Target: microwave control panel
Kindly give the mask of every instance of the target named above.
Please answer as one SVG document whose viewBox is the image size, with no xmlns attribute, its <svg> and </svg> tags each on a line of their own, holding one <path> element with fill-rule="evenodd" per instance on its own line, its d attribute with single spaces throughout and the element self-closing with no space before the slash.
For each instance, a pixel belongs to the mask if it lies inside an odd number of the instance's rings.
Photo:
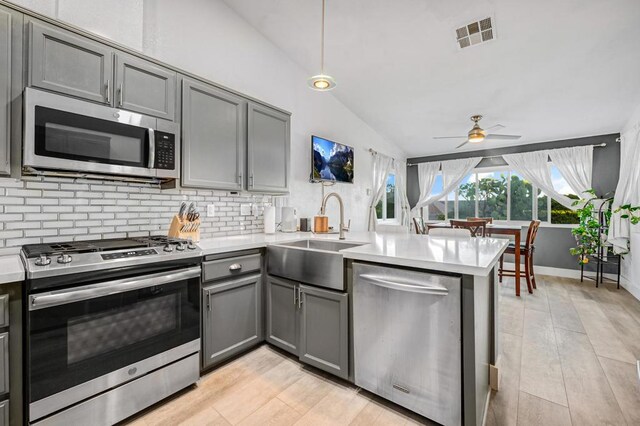
<svg viewBox="0 0 640 426">
<path fill-rule="evenodd" d="M 155 130 L 155 169 L 175 170 L 175 135 L 170 133 L 163 132 Z"/>
</svg>

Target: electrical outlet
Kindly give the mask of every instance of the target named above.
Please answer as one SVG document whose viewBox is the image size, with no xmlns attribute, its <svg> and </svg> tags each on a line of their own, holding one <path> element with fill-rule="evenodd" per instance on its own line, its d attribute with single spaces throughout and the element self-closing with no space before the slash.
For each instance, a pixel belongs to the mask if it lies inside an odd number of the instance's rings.
<svg viewBox="0 0 640 426">
<path fill-rule="evenodd" d="M 251 216 L 252 214 L 252 204 L 241 204 L 240 207 L 240 212 L 241 216 Z"/>
<path fill-rule="evenodd" d="M 215 217 L 215 206 L 214 204 L 211 204 L 207 205 L 207 217 Z"/>
</svg>

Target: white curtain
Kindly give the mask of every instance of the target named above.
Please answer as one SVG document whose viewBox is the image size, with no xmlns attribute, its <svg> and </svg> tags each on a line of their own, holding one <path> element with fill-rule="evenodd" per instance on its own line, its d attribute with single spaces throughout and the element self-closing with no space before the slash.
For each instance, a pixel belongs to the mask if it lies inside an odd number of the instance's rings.
<svg viewBox="0 0 640 426">
<path fill-rule="evenodd" d="M 457 188 L 457 187 L 462 181 L 478 164 L 481 161 L 482 157 L 474 157 L 468 158 L 454 160 L 442 161 L 440 164 L 443 182 L 443 189 L 441 193 L 430 196 L 429 195 L 433 186 L 432 182 L 428 193 L 425 193 L 426 197 L 423 201 L 422 197 L 423 191 L 421 186 L 421 198 L 414 208 L 414 211 L 418 209 L 426 206 L 442 198 Z"/>
<path fill-rule="evenodd" d="M 640 124 L 636 128 L 622 135 L 621 140 L 621 154 L 620 175 L 614 198 L 612 205 L 612 210 L 616 210 L 619 206 L 629 204 L 636 206 L 640 204 L 640 167 L 637 166 L 640 164 Z M 626 253 L 629 248 L 629 243 L 631 231 L 631 225 L 629 219 L 621 218 L 624 212 L 612 213 L 612 216 L 608 236 L 608 242 L 612 244 L 613 248 L 616 253 Z"/>
<path fill-rule="evenodd" d="M 392 170 L 393 166 L 393 159 L 379 153 L 375 153 L 373 157 L 372 184 L 372 196 L 368 210 L 369 221 L 368 230 L 371 231 L 375 231 L 377 223 L 376 206 L 384 194 L 386 188 L 386 184 L 389 174 Z"/>
<path fill-rule="evenodd" d="M 406 164 L 400 161 L 394 160 L 393 170 L 395 177 L 396 191 L 399 204 L 400 218 L 399 216 L 400 225 L 409 229 L 410 223 L 410 207 L 407 195 L 406 184 Z"/>
<path fill-rule="evenodd" d="M 575 210 L 577 208 L 571 204 L 575 201 L 559 193 L 554 189 L 548 160 L 550 152 L 546 151 L 539 151 L 510 154 L 504 154 L 503 157 L 507 163 L 523 176 L 527 180 L 536 186 L 546 194 L 568 208 Z"/>
<path fill-rule="evenodd" d="M 418 164 L 418 181 L 420 193 L 419 199 L 412 211 L 416 211 L 428 204 L 425 204 L 430 197 L 435 181 L 440 169 L 440 161 L 434 162 L 422 163 Z"/>
<path fill-rule="evenodd" d="M 592 189 L 593 150 L 593 145 L 586 145 L 566 148 L 549 150 L 548 153 L 552 163 L 556 166 L 571 188 L 581 199 L 586 197 L 585 191 Z"/>
</svg>

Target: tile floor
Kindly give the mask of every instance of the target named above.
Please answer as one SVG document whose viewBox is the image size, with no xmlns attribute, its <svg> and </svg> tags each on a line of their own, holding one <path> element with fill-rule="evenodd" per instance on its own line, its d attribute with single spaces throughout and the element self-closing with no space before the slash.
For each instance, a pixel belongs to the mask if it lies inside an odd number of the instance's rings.
<svg viewBox="0 0 640 426">
<path fill-rule="evenodd" d="M 500 285 L 500 336 L 502 348 L 501 391 L 492 394 L 486 425 L 640 425 L 640 385 L 635 369 L 635 360 L 640 358 L 640 303 L 624 290 L 617 290 L 611 285 L 596 289 L 593 283 L 539 275 L 537 291 L 531 296 L 524 291 L 521 298 L 515 297 L 511 280 Z M 310 367 L 303 366 L 288 356 L 267 346 L 263 346 L 204 376 L 199 384 L 147 410 L 128 422 L 132 426 L 181 425 L 387 425 L 430 424 L 427 420 Z"/>
</svg>

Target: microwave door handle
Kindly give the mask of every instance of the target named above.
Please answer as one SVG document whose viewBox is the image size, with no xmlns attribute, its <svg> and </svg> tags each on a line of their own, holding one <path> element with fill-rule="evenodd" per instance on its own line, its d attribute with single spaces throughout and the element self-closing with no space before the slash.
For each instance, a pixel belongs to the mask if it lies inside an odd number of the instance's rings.
<svg viewBox="0 0 640 426">
<path fill-rule="evenodd" d="M 155 132 L 153 128 L 149 128 L 148 130 L 149 146 L 149 153 L 148 168 L 151 169 L 155 168 Z"/>
<path fill-rule="evenodd" d="M 185 269 L 168 273 L 164 272 L 146 275 L 139 277 L 130 278 L 111 281 L 79 287 L 72 289 L 56 291 L 29 296 L 29 310 L 31 311 L 76 302 L 107 296 L 150 287 L 158 286 L 178 281 L 199 277 L 201 274 L 201 267 L 192 267 Z"/>
</svg>

